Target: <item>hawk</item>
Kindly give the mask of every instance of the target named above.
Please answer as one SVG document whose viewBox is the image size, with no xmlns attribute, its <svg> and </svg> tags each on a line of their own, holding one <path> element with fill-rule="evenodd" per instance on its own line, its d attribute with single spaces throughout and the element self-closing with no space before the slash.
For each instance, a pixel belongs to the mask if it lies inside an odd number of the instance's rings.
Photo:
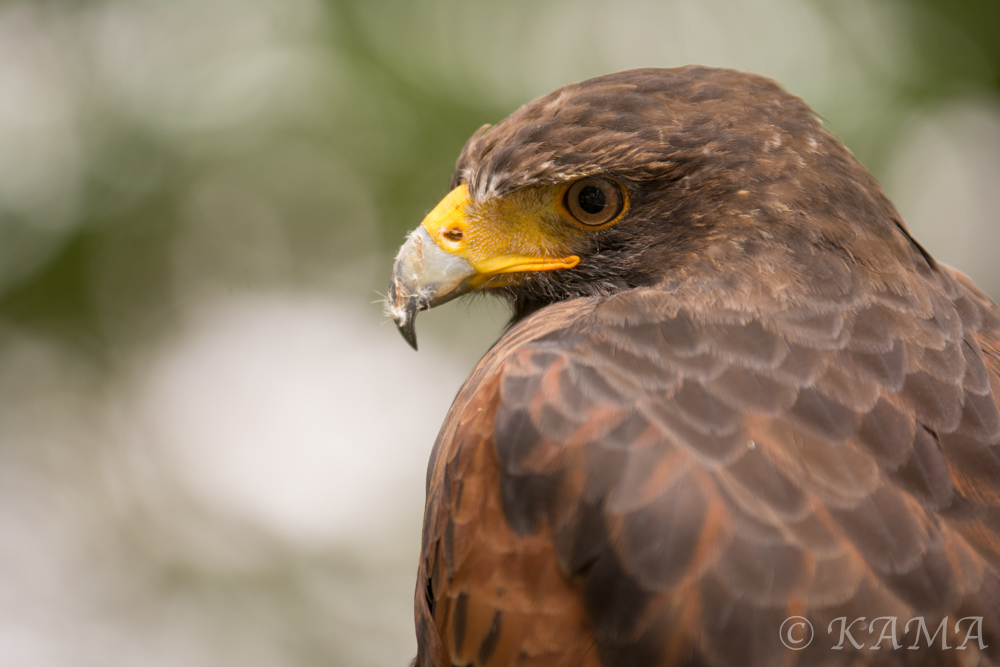
<svg viewBox="0 0 1000 667">
<path fill-rule="evenodd" d="M 419 667 L 577 667 L 853 665 L 1000 665 L 1000 311 L 965 275 L 940 264 L 916 241 L 876 181 L 801 100 L 760 75 L 694 66 L 626 71 L 565 86 L 472 135 L 458 159 L 450 192 L 409 237 L 395 261 L 386 309 L 413 346 L 415 313 L 474 290 L 500 295 L 513 307 L 512 324 L 471 373 L 447 415 L 431 454 L 415 602 Z"/>
</svg>

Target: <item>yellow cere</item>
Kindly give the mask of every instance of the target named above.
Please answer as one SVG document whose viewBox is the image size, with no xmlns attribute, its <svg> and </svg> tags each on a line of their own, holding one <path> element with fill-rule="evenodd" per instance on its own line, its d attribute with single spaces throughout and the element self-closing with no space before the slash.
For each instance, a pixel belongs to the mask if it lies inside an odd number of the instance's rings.
<svg viewBox="0 0 1000 667">
<path fill-rule="evenodd" d="M 534 271 L 544 271 L 576 267 L 580 260 L 578 253 L 587 245 L 580 230 L 570 222 L 559 200 L 565 185 L 543 185 L 523 188 L 503 196 L 480 203 L 471 200 L 467 186 L 463 184 L 454 189 L 427 215 L 422 224 L 431 238 L 441 249 L 466 259 L 477 272 L 471 283 L 472 288 L 504 286 L 516 281 L 516 276 L 506 275 Z"/>
</svg>

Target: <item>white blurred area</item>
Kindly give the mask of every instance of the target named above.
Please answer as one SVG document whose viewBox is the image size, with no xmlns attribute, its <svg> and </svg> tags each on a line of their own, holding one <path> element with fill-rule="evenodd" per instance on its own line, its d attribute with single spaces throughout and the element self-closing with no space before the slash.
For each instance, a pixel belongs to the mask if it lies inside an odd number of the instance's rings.
<svg viewBox="0 0 1000 667">
<path fill-rule="evenodd" d="M 395 530 L 402 511 L 411 529 L 418 522 L 423 498 L 422 474 L 437 428 L 463 375 L 457 364 L 440 354 L 414 355 L 390 327 L 382 327 L 357 307 L 333 301 L 327 296 L 299 292 L 248 295 L 202 304 L 185 324 L 181 337 L 159 354 L 138 380 L 136 410 L 164 458 L 163 463 L 200 500 L 305 548 L 321 548 L 339 540 L 366 545 Z"/>
<path fill-rule="evenodd" d="M 82 229 L 122 215 L 136 228 L 166 226 L 159 252 L 170 280 L 161 303 L 150 309 L 127 276 L 141 276 L 150 258 L 134 255 L 126 231 L 102 247 L 89 284 L 109 350 L 96 358 L 66 340 L 0 318 L 0 664 L 28 667 L 406 665 L 415 651 L 411 610 L 426 457 L 447 407 L 471 366 L 499 332 L 505 314 L 500 306 L 449 306 L 420 316 L 421 352 L 415 355 L 383 319 L 377 300 L 389 273 L 379 218 L 378 167 L 420 144 L 420 127 L 382 87 L 384 72 L 356 67 L 338 40 L 338 13 L 318 0 L 120 1 L 79 4 L 16 2 L 0 5 L 0 294 L 29 280 Z M 505 112 L 566 82 L 629 67 L 698 63 L 754 70 L 777 78 L 823 113 L 862 158 L 875 153 L 864 141 L 901 125 L 888 153 L 878 155 L 883 182 L 919 239 L 939 258 L 968 272 L 991 294 L 1000 294 L 1000 264 L 992 256 L 1000 241 L 1000 104 L 974 95 L 930 108 L 906 109 L 886 81 L 905 79 L 911 66 L 905 3 L 845 4 L 835 10 L 807 2 L 642 1 L 483 3 L 439 2 L 357 4 L 353 11 L 380 59 L 395 65 L 400 87 L 428 85 Z M 140 205 L 167 183 L 178 203 L 146 214 Z M 104 196 L 96 202 L 83 194 L 98 185 Z M 157 316 L 128 319 L 138 309 Z"/>
<path fill-rule="evenodd" d="M 963 271 L 996 300 L 1000 295 L 1000 132 L 1000 100 L 968 96 L 919 114 L 911 114 L 905 120 L 903 138 L 894 152 L 883 184 L 894 199 L 916 238 L 939 260 Z"/>
</svg>

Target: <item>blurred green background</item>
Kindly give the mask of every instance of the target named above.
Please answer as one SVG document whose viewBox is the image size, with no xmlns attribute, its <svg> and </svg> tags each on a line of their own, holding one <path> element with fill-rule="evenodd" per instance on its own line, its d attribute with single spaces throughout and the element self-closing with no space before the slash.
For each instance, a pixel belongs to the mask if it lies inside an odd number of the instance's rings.
<svg viewBox="0 0 1000 667">
<path fill-rule="evenodd" d="M 405 666 L 415 649 L 410 613 L 427 453 L 458 384 L 503 327 L 505 308 L 483 301 L 448 306 L 420 316 L 421 353 L 414 355 L 382 316 L 378 301 L 402 238 L 445 193 L 454 160 L 472 130 L 563 84 L 624 68 L 698 63 L 760 71 L 805 98 L 881 181 L 918 237 L 936 257 L 969 273 L 988 293 L 1000 294 L 1000 4 L 993 0 L 836 1 L 830 0 L 532 2 L 267 0 L 133 0 L 0 2 L 0 664 L 28 666 Z"/>
</svg>

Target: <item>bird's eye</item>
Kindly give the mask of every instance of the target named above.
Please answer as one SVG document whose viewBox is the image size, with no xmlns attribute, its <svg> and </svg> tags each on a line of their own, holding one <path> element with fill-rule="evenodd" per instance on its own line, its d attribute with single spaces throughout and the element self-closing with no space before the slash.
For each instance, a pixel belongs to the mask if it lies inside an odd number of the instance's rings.
<svg viewBox="0 0 1000 667">
<path fill-rule="evenodd" d="M 612 220 L 621 213 L 624 203 L 624 199 L 618 186 L 613 182 L 606 179 L 594 177 L 586 177 L 575 182 L 567 189 L 565 197 L 565 206 L 575 219 L 582 224 L 590 226 L 602 225 Z"/>
</svg>

